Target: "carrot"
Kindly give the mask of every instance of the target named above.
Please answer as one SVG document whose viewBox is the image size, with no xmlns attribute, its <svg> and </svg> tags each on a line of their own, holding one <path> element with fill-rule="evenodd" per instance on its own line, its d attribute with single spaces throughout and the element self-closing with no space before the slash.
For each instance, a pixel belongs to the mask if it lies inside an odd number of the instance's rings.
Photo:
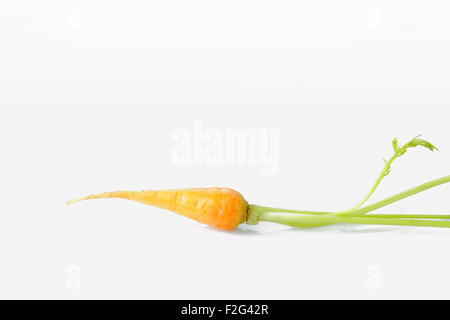
<svg viewBox="0 0 450 320">
<path fill-rule="evenodd" d="M 247 220 L 248 208 L 248 204 L 241 194 L 229 188 L 198 188 L 194 189 L 169 190 L 155 191 L 121 191 L 96 194 L 67 202 L 70 204 L 83 200 L 105 198 L 119 198 L 131 200 L 172 211 L 179 214 L 208 225 L 224 230 L 231 230 Z"/>
<path fill-rule="evenodd" d="M 394 155 L 385 164 L 383 169 L 369 193 L 364 199 L 351 209 L 337 212 L 309 211 L 304 211 L 250 205 L 239 192 L 228 188 L 204 188 L 152 191 L 123 191 L 100 193 L 69 201 L 68 204 L 90 199 L 111 198 L 119 198 L 131 200 L 172 211 L 205 224 L 224 230 L 232 230 L 242 223 L 256 224 L 260 221 L 273 222 L 301 228 L 316 227 L 339 223 L 385 225 L 410 226 L 443 227 L 450 228 L 450 215 L 406 214 L 367 214 L 375 210 L 443 184 L 450 182 L 450 175 L 423 184 L 405 191 L 383 200 L 364 207 L 361 206 L 368 200 L 380 183 L 382 179 L 390 173 L 393 161 L 406 153 L 407 149 L 418 146 L 422 146 L 432 151 L 438 149 L 428 142 L 416 137 L 402 147 L 398 145 L 397 139 L 393 140 Z"/>
</svg>

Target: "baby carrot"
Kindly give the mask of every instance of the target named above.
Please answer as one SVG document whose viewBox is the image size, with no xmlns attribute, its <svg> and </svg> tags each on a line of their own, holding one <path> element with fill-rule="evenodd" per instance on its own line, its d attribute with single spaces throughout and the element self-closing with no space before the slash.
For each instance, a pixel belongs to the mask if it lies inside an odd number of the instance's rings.
<svg viewBox="0 0 450 320">
<path fill-rule="evenodd" d="M 422 146 L 432 150 L 437 150 L 433 145 L 426 141 L 416 137 L 403 146 L 399 146 L 395 138 L 393 144 L 395 154 L 389 161 L 385 161 L 385 166 L 369 193 L 364 199 L 351 209 L 337 212 L 309 211 L 304 211 L 249 205 L 242 195 L 238 192 L 228 188 L 204 188 L 152 191 L 121 191 L 100 193 L 69 201 L 68 204 L 90 199 L 111 198 L 119 198 L 131 200 L 172 211 L 187 217 L 223 230 L 232 230 L 241 223 L 256 224 L 260 221 L 274 222 L 295 227 L 315 227 L 338 223 L 413 226 L 440 227 L 450 228 L 450 215 L 367 214 L 375 210 L 440 185 L 450 182 L 450 176 L 443 177 L 420 185 L 383 200 L 364 207 L 361 206 L 369 199 L 384 177 L 388 175 L 393 161 L 404 154 L 408 148 Z"/>
<path fill-rule="evenodd" d="M 231 230 L 247 220 L 248 203 L 241 194 L 229 188 L 197 188 L 195 189 L 165 190 L 159 191 L 121 191 L 96 194 L 70 201 L 67 203 L 70 204 L 83 200 L 105 198 L 119 198 L 137 201 L 149 205 L 172 211 L 202 223 L 210 225 L 223 230 Z"/>
</svg>

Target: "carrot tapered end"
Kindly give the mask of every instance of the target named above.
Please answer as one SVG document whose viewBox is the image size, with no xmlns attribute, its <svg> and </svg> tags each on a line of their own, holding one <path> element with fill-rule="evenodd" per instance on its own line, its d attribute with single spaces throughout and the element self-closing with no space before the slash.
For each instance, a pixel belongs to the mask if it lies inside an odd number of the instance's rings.
<svg viewBox="0 0 450 320">
<path fill-rule="evenodd" d="M 132 192 L 122 191 L 119 191 L 115 192 L 108 192 L 96 194 L 92 194 L 87 196 L 82 197 L 71 200 L 70 200 L 65 204 L 69 205 L 82 201 L 91 199 L 112 198 L 129 198 Z"/>
<path fill-rule="evenodd" d="M 83 197 L 75 199 L 70 200 L 66 202 L 66 205 L 70 205 L 84 200 L 90 199 L 90 196 L 86 196 L 88 197 Z"/>
<path fill-rule="evenodd" d="M 66 205 L 70 205 L 83 200 L 83 198 L 78 198 L 80 199 L 75 199 L 67 201 L 66 204 Z"/>
</svg>

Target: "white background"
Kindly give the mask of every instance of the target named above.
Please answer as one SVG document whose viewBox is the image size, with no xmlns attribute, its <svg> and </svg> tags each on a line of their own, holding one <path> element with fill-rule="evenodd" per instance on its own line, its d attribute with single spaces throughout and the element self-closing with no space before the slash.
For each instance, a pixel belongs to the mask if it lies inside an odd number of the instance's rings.
<svg viewBox="0 0 450 320">
<path fill-rule="evenodd" d="M 152 189 L 219 186 L 235 188 L 254 204 L 313 210 L 339 210 L 347 208 L 364 196 L 383 165 L 382 158 L 391 156 L 391 139 L 397 135 L 402 142 L 420 133 L 440 148 L 440 153 L 414 149 L 394 164 L 392 173 L 382 184 L 374 199 L 380 199 L 429 180 L 449 174 L 450 64 L 448 1 L 80 1 L 2 1 L 0 5 L 0 189 L 0 298 L 90 298 L 211 299 L 388 298 L 450 298 L 450 230 L 444 229 L 361 226 L 335 226 L 311 230 L 295 230 L 268 224 L 224 233 L 164 211 L 128 201 L 112 199 L 85 202 L 67 208 L 65 201 L 88 193 L 124 189 Z M 275 175 L 262 175 L 257 165 L 177 165 L 173 164 L 171 134 L 178 129 L 192 130 L 195 120 L 212 130 L 273 128 L 280 131 L 279 170 Z M 445 185 L 390 206 L 381 212 L 450 213 L 449 187 Z"/>
</svg>

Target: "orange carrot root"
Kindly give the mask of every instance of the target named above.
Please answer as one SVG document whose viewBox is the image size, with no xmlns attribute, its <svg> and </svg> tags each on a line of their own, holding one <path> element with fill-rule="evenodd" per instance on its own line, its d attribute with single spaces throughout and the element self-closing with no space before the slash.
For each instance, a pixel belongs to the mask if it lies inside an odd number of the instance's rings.
<svg viewBox="0 0 450 320">
<path fill-rule="evenodd" d="M 231 230 L 247 220 L 248 210 L 248 204 L 241 194 L 234 190 L 227 188 L 199 188 L 195 189 L 164 190 L 158 191 L 125 191 L 109 192 L 91 195 L 69 201 L 68 205 L 84 200 L 106 198 L 119 198 L 126 199 L 169 210 L 208 225 L 224 230 Z"/>
</svg>

